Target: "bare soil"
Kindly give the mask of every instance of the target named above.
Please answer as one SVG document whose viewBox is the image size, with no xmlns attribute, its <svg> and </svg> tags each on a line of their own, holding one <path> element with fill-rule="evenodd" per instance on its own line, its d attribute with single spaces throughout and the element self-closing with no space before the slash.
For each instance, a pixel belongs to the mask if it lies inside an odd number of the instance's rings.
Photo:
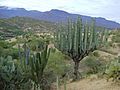
<svg viewBox="0 0 120 90">
<path fill-rule="evenodd" d="M 105 79 L 93 79 L 95 80 L 91 79 L 84 79 L 76 82 L 68 83 L 67 84 L 66 88 L 67 86 L 67 90 L 120 90 L 120 85 L 117 84 L 112 82 L 112 81 L 107 82 Z M 64 90 L 64 85 L 63 87 L 62 85 L 60 90 Z"/>
</svg>

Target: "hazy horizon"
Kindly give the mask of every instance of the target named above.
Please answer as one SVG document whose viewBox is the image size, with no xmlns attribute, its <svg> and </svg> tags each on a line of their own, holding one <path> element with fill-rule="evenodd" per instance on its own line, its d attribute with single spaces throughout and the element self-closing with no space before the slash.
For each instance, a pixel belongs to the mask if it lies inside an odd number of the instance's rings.
<svg viewBox="0 0 120 90">
<path fill-rule="evenodd" d="M 52 9 L 57 9 L 69 12 L 70 13 L 79 14 L 88 16 L 97 17 L 102 17 L 107 19 L 108 20 L 116 21 L 116 22 L 120 23 L 119 15 L 120 13 L 120 1 L 116 0 L 112 1 L 114 0 L 90 0 L 92 1 L 88 0 L 83 0 L 85 1 L 81 0 L 49 0 L 41 2 L 43 1 L 41 0 L 35 0 L 37 1 L 29 0 L 1 0 L 0 2 L 0 6 L 5 6 L 13 8 L 24 8 L 28 10 L 33 10 L 44 11 L 48 11 Z"/>
</svg>

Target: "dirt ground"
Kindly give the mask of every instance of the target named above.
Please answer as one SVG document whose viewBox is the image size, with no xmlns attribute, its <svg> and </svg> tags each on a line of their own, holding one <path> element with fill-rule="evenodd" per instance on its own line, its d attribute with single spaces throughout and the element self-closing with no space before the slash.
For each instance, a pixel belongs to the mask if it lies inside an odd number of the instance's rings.
<svg viewBox="0 0 120 90">
<path fill-rule="evenodd" d="M 120 90 L 120 85 L 116 84 L 111 81 L 107 82 L 105 79 L 93 79 L 95 80 L 89 79 L 85 79 L 75 82 L 69 83 L 66 85 L 67 89 L 68 90 Z M 64 85 L 63 87 L 62 85 L 60 90 L 64 90 Z"/>
</svg>

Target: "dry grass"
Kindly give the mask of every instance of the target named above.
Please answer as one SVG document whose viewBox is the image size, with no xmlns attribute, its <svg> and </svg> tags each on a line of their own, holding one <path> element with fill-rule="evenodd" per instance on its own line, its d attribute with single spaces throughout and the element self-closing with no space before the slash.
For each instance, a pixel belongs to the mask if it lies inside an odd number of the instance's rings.
<svg viewBox="0 0 120 90">
<path fill-rule="evenodd" d="M 93 79 L 95 80 L 91 79 L 84 79 L 77 82 L 69 83 L 67 85 L 67 90 L 120 90 L 120 86 L 112 82 L 108 82 L 104 79 Z M 62 85 L 60 90 L 64 90 L 63 86 Z"/>
</svg>

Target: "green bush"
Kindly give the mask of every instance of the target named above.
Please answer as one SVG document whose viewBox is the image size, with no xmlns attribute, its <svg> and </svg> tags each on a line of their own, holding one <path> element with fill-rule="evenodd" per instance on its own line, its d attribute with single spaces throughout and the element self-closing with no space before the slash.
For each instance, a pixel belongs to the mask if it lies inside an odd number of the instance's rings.
<svg viewBox="0 0 120 90">
<path fill-rule="evenodd" d="M 18 65 L 17 60 L 13 60 L 11 56 L 9 56 L 6 58 L 0 57 L 0 90 L 19 90 L 17 89 L 21 90 L 19 89 L 25 90 L 29 90 L 30 88 L 30 84 L 29 79 L 26 78 L 26 77 L 19 66 L 19 63 Z"/>
<path fill-rule="evenodd" d="M 83 63 L 84 63 L 84 64 L 88 69 L 87 74 L 94 74 L 99 72 L 102 68 L 102 64 L 94 55 L 90 55 L 87 57 L 86 58 Z"/>
<path fill-rule="evenodd" d="M 0 45 L 2 48 L 7 49 L 13 46 L 9 43 L 9 42 L 1 40 L 0 41 Z"/>
<path fill-rule="evenodd" d="M 116 43 L 120 43 L 120 31 L 116 31 L 113 37 L 112 36 L 112 41 Z"/>
<path fill-rule="evenodd" d="M 6 41 L 0 41 L 0 56 L 5 57 L 9 56 L 7 55 L 12 56 L 13 59 L 18 59 L 18 49 L 16 48 L 11 47 L 13 46 L 13 44 Z"/>
<path fill-rule="evenodd" d="M 60 75 L 64 74 L 66 70 L 67 70 L 69 65 L 67 64 L 67 60 L 65 60 L 65 54 L 64 56 L 61 52 L 57 51 L 55 52 L 50 54 L 50 58 L 49 59 L 47 68 L 50 68 L 48 69 L 54 72 L 54 74 L 55 74 L 59 76 Z"/>
<path fill-rule="evenodd" d="M 18 59 L 18 49 L 14 48 L 6 49 L 4 49 L 0 47 L 1 50 L 0 53 L 1 51 L 0 56 L 5 57 L 9 56 L 7 55 L 12 56 L 13 59 Z"/>
<path fill-rule="evenodd" d="M 105 73 L 107 76 L 107 80 L 110 80 L 108 79 L 113 78 L 113 82 L 114 81 L 120 80 L 120 57 L 118 58 L 117 58 L 114 60 L 113 60 L 107 65 Z"/>
<path fill-rule="evenodd" d="M 70 70 L 71 70 L 70 65 L 68 62 L 68 59 L 67 61 L 65 55 L 64 55 L 60 52 L 56 50 L 55 52 L 51 52 L 48 62 L 47 66 L 45 71 L 47 76 L 49 76 L 46 78 L 48 78 L 50 82 L 52 82 L 56 81 L 56 77 L 58 76 L 62 78 L 64 78 L 64 75 L 65 77 Z"/>
<path fill-rule="evenodd" d="M 98 52 L 99 51 L 94 51 L 93 54 L 95 57 L 99 57 L 100 56 Z"/>
</svg>

